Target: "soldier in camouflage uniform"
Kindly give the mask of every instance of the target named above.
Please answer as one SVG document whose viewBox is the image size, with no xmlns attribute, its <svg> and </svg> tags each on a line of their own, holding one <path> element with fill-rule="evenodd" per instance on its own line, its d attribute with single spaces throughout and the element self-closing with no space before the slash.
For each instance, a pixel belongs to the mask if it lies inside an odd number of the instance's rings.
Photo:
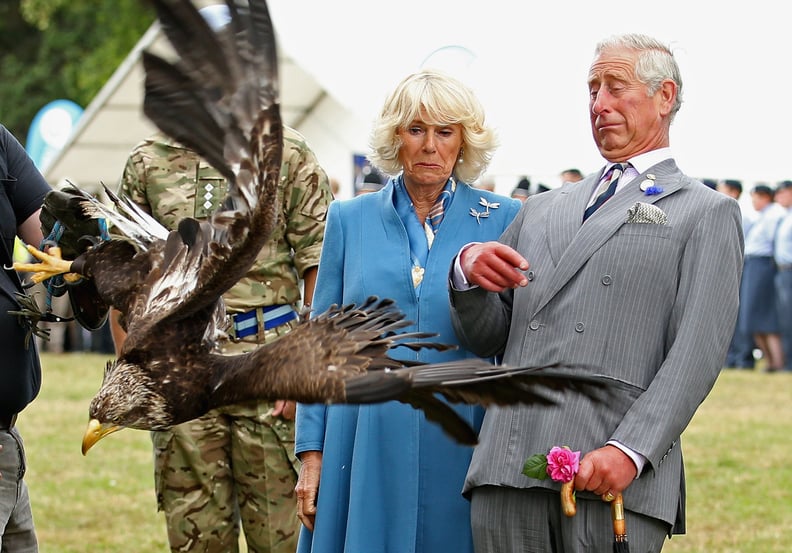
<svg viewBox="0 0 792 553">
<path fill-rule="evenodd" d="M 153 432 L 157 507 L 165 512 L 170 546 L 173 552 L 227 553 L 237 551 L 241 521 L 249 552 L 294 553 L 299 529 L 294 491 L 298 470 L 294 454 L 294 402 L 263 402 L 222 408 L 165 432 Z M 304 303 L 310 304 L 321 248 L 327 207 L 332 198 L 327 177 L 304 140 L 297 132 L 284 127 L 284 146 L 278 198 L 278 226 L 246 276 L 223 296 L 229 317 L 229 339 L 219 345 L 228 354 L 248 351 L 291 330 L 298 321 L 297 312 L 301 298 L 299 279 L 304 279 Z M 218 206 L 226 192 L 226 181 L 204 160 L 160 133 L 136 146 L 128 159 L 119 190 L 172 230 L 183 217 L 207 218 Z M 116 320 L 113 324 L 118 346 L 123 335 Z"/>
</svg>

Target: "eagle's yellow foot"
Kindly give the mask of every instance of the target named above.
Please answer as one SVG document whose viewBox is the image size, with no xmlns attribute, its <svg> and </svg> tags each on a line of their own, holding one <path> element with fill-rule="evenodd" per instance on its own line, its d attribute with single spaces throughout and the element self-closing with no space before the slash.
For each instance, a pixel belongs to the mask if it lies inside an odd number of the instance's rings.
<svg viewBox="0 0 792 553">
<path fill-rule="evenodd" d="M 61 251 L 59 247 L 53 247 L 49 248 L 48 252 L 44 252 L 28 244 L 26 248 L 34 257 L 40 260 L 40 263 L 23 263 L 15 262 L 12 267 L 18 272 L 28 272 L 33 273 L 31 280 L 37 284 L 52 277 L 62 274 L 67 282 L 76 282 L 82 277 L 78 274 L 70 272 L 72 261 L 62 259 L 61 255 Z"/>
</svg>

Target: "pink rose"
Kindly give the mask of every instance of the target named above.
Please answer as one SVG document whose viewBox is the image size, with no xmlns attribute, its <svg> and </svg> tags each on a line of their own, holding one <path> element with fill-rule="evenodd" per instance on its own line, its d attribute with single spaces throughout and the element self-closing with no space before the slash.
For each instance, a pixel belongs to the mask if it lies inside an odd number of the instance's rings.
<svg viewBox="0 0 792 553">
<path fill-rule="evenodd" d="M 547 456 L 547 473 L 554 481 L 566 483 L 572 481 L 579 469 L 579 465 L 580 451 L 573 452 L 568 448 L 556 447 L 551 449 Z"/>
</svg>

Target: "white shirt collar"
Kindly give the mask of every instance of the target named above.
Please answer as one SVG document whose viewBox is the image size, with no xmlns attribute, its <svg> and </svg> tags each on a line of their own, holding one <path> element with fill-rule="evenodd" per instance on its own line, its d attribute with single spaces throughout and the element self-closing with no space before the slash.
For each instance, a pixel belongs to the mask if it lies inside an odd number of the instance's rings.
<svg viewBox="0 0 792 553">
<path fill-rule="evenodd" d="M 629 159 L 628 162 L 632 167 L 627 170 L 620 178 L 616 189 L 616 193 L 623 189 L 639 175 L 643 173 L 653 166 L 668 159 L 672 159 L 673 157 L 670 147 L 664 147 L 637 155 Z M 599 186 L 595 184 L 588 205 L 591 205 L 595 200 Z M 604 177 L 615 163 L 613 162 L 608 162 L 602 175 Z"/>
<path fill-rule="evenodd" d="M 628 162 L 634 167 L 638 174 L 642 174 L 651 167 L 663 161 L 674 158 L 670 147 L 665 147 L 640 154 L 629 159 Z"/>
</svg>

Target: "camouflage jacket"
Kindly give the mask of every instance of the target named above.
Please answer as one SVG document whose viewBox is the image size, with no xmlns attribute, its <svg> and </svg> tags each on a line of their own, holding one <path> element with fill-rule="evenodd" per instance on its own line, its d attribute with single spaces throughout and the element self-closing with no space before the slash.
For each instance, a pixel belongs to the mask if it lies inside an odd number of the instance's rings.
<svg viewBox="0 0 792 553">
<path fill-rule="evenodd" d="M 277 304 L 296 304 L 300 299 L 299 280 L 307 269 L 318 265 L 321 249 L 327 209 L 332 197 L 327 177 L 301 135 L 285 126 L 283 156 L 278 197 L 280 207 L 279 224 L 248 273 L 223 296 L 227 310 L 231 313 L 246 312 L 253 308 Z M 120 193 L 126 195 L 170 229 L 175 229 L 182 218 L 191 217 L 204 220 L 218 207 L 227 189 L 226 181 L 213 167 L 193 152 L 161 134 L 157 134 L 136 146 L 128 158 L 120 184 Z"/>
</svg>

